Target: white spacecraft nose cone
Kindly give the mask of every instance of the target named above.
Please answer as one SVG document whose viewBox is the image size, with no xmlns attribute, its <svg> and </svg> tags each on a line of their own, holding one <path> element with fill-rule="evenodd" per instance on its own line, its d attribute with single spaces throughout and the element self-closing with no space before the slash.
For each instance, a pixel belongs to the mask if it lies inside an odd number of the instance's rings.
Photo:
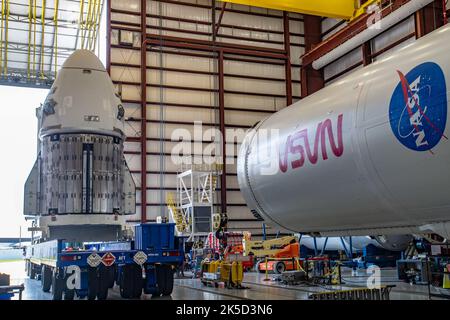
<svg viewBox="0 0 450 320">
<path fill-rule="evenodd" d="M 72 55 L 68 57 L 64 64 L 63 63 L 62 69 L 88 69 L 106 72 L 106 70 L 99 58 L 95 54 L 88 50 L 76 50 Z"/>
<path fill-rule="evenodd" d="M 77 50 L 66 60 L 56 78 L 42 109 L 42 119 L 40 133 L 41 137 L 54 134 L 92 132 L 99 134 L 113 135 L 122 138 L 124 130 L 124 109 L 119 97 L 115 92 L 115 88 L 109 76 L 101 62 L 95 54 L 87 50 Z"/>
</svg>

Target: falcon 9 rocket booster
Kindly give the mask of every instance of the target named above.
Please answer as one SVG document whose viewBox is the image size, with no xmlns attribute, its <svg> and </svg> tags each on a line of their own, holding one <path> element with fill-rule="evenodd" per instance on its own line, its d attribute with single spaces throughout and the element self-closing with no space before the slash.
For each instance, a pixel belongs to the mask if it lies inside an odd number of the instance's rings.
<svg viewBox="0 0 450 320">
<path fill-rule="evenodd" d="M 259 122 L 247 135 L 241 147 L 238 159 L 238 181 L 245 201 L 256 217 L 264 219 L 268 223 L 288 230 L 326 236 L 369 235 L 395 235 L 433 232 L 450 239 L 450 152 L 448 122 L 448 84 L 450 80 L 450 26 L 445 26 L 363 68 Z"/>
</svg>

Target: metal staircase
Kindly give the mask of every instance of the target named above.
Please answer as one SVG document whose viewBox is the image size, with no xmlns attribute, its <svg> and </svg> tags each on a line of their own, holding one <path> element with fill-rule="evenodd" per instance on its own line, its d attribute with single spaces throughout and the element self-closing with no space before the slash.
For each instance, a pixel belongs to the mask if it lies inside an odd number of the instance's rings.
<svg viewBox="0 0 450 320">
<path fill-rule="evenodd" d="M 177 231 L 181 233 L 183 233 L 187 231 L 187 229 L 188 223 L 186 222 L 182 213 L 178 208 L 176 203 L 175 198 L 173 193 L 167 193 L 166 200 L 167 206 L 172 217 L 172 220 L 175 222 Z"/>
</svg>

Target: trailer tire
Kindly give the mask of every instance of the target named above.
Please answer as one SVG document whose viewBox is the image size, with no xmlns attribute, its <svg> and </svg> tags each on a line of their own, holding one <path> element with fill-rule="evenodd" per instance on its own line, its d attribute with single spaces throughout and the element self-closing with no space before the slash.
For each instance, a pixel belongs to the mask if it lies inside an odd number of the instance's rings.
<svg viewBox="0 0 450 320">
<path fill-rule="evenodd" d="M 51 268 L 45 265 L 42 266 L 41 277 L 41 285 L 43 292 L 49 292 L 52 284 L 52 272 Z"/>
<path fill-rule="evenodd" d="M 159 265 L 155 265 L 156 279 L 157 289 L 157 293 L 153 294 L 156 296 L 160 296 L 162 293 L 165 287 L 165 281 L 163 265 L 157 264 Z"/>
<path fill-rule="evenodd" d="M 98 282 L 97 268 L 95 268 L 89 267 L 87 273 L 88 271 L 88 286 L 87 299 L 90 300 L 95 300 L 97 296 L 98 292 L 98 286 L 99 280 Z"/>
<path fill-rule="evenodd" d="M 56 272 L 53 272 L 52 279 L 52 291 L 51 289 L 52 296 L 52 300 L 62 300 L 63 295 L 64 291 L 65 283 L 64 279 L 59 278 Z"/>
<path fill-rule="evenodd" d="M 97 299 L 100 300 L 106 300 L 108 296 L 108 292 L 109 288 L 106 284 L 107 283 L 100 282 L 99 284 L 99 288 L 97 294 Z"/>
<path fill-rule="evenodd" d="M 29 278 L 32 279 L 32 280 L 37 278 L 36 276 L 37 274 L 36 269 L 33 263 L 29 262 L 28 263 L 28 268 Z"/>
<path fill-rule="evenodd" d="M 30 278 L 31 274 L 31 263 L 30 261 L 26 261 L 25 266 L 26 276 Z"/>
<path fill-rule="evenodd" d="M 115 265 L 107 268 L 108 272 L 108 288 L 113 288 L 116 282 L 116 278 L 117 270 Z"/>
<path fill-rule="evenodd" d="M 119 288 L 121 297 L 125 299 L 129 299 L 133 297 L 133 273 L 130 265 L 126 265 L 121 268 L 121 270 L 119 278 Z"/>
<path fill-rule="evenodd" d="M 140 298 L 142 294 L 143 286 L 142 269 L 140 266 L 136 265 L 132 265 L 133 273 L 133 290 L 132 288 L 133 294 L 133 298 L 137 299 L 141 299 Z"/>
<path fill-rule="evenodd" d="M 70 290 L 66 289 L 64 293 L 64 300 L 74 300 L 75 294 L 75 290 Z"/>
<path fill-rule="evenodd" d="M 171 295 L 173 291 L 174 279 L 174 274 L 172 269 L 170 265 L 166 265 L 165 268 L 165 277 L 166 279 L 164 291 L 163 289 L 162 292 L 161 292 L 163 296 L 169 296 Z"/>
<path fill-rule="evenodd" d="M 98 284 L 97 299 L 100 300 L 106 300 L 108 296 L 108 291 L 110 286 L 111 278 L 111 270 L 113 270 L 113 267 L 108 267 L 100 266 L 98 270 Z"/>
<path fill-rule="evenodd" d="M 35 269 L 33 265 L 31 266 L 30 275 L 30 279 L 34 280 L 35 279 L 38 277 L 36 276 L 37 274 Z"/>
<path fill-rule="evenodd" d="M 157 265 L 156 268 L 157 282 L 160 294 L 164 296 L 170 296 L 173 290 L 173 282 L 174 282 L 172 269 L 170 265 Z"/>
</svg>

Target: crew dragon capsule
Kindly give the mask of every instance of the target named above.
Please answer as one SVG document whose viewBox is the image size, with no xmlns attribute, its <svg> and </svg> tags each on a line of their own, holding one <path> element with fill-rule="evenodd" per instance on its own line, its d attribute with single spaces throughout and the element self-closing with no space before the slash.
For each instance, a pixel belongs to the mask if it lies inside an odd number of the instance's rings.
<svg viewBox="0 0 450 320">
<path fill-rule="evenodd" d="M 264 219 L 268 224 L 292 231 L 324 236 L 417 234 L 434 232 L 450 240 L 450 148 L 448 122 L 448 84 L 450 80 L 450 27 L 446 26 L 359 70 L 295 104 L 276 113 L 257 124 L 246 136 L 240 150 L 238 160 L 238 181 L 245 201 L 256 217 Z"/>
<path fill-rule="evenodd" d="M 100 60 L 92 52 L 85 50 L 77 50 L 64 63 L 54 82 L 44 103 L 37 109 L 38 127 L 38 156 L 25 185 L 24 214 L 38 221 L 34 229 L 41 231 L 43 239 L 65 239 L 69 241 L 99 241 L 120 239 L 125 228 L 125 216 L 135 212 L 135 185 L 124 158 L 123 144 L 124 140 L 124 109 L 111 80 Z"/>
</svg>

